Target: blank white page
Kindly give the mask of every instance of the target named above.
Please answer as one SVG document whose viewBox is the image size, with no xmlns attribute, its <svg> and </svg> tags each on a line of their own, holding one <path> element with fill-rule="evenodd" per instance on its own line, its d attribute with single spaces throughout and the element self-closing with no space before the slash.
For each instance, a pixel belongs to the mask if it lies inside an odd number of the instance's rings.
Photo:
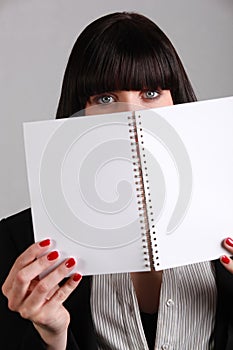
<svg viewBox="0 0 233 350">
<path fill-rule="evenodd" d="M 227 97 L 218 99 L 176 105 L 174 106 L 136 112 L 144 180 L 149 217 L 150 229 L 154 238 L 153 242 L 155 266 L 157 270 L 214 259 L 227 252 L 221 246 L 221 241 L 228 236 L 233 236 L 233 97 Z"/>
<path fill-rule="evenodd" d="M 142 248 L 142 225 L 138 209 L 138 201 L 134 175 L 133 156 L 130 136 L 128 116 L 131 116 L 131 112 L 106 115 L 102 115 L 27 123 L 24 124 L 24 133 L 27 167 L 35 238 L 36 242 L 49 236 L 54 241 L 53 249 L 58 249 L 63 259 L 73 255 L 77 260 L 77 270 L 84 275 L 106 273 L 136 271 L 144 271 L 150 269 L 144 265 L 147 249 Z"/>
</svg>

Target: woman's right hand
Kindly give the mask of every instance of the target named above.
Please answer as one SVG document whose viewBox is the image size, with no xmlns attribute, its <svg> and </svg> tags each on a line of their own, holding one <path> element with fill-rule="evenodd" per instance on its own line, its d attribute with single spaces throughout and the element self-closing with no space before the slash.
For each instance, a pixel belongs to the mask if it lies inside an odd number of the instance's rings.
<svg viewBox="0 0 233 350">
<path fill-rule="evenodd" d="M 59 284 L 71 271 L 75 267 L 76 262 L 73 258 L 67 259 L 58 264 L 59 260 L 59 254 L 57 251 L 47 252 L 52 242 L 48 239 L 41 242 L 34 243 L 24 252 L 18 257 L 10 271 L 2 287 L 3 294 L 7 297 L 9 309 L 17 312 L 24 318 L 32 321 L 35 327 L 49 350 L 58 350 L 66 348 L 67 336 L 67 331 L 70 320 L 70 315 L 63 305 L 63 303 L 77 286 L 82 278 L 80 274 L 76 273 L 69 277 L 65 283 L 60 287 Z M 39 276 L 48 269 L 52 269 L 49 273 L 39 280 Z"/>
</svg>

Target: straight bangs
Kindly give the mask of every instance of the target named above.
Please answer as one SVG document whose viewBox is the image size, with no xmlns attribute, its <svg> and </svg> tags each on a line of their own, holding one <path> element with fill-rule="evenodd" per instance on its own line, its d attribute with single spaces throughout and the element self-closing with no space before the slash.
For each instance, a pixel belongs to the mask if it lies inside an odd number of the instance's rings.
<svg viewBox="0 0 233 350">
<path fill-rule="evenodd" d="M 165 34 L 157 25 L 147 18 L 139 14 L 122 12 L 124 13 L 115 13 L 101 17 L 87 26 L 77 39 L 73 47 L 65 72 L 56 118 L 68 117 L 75 113 L 84 109 L 88 100 L 91 96 L 106 92 L 121 91 L 136 91 L 149 90 L 153 91 L 166 90 L 170 90 L 174 104 L 194 101 L 196 98 L 190 82 L 179 57 L 171 42 Z"/>
<path fill-rule="evenodd" d="M 157 91 L 161 89 L 171 89 L 173 78 L 169 63 L 164 53 L 152 47 L 140 45 L 140 47 L 134 42 L 128 40 L 127 43 L 121 43 L 120 47 L 114 44 L 107 47 L 103 45 L 100 45 L 98 52 L 93 53 L 90 63 L 85 65 L 83 68 L 82 76 L 79 76 L 78 87 L 78 91 L 82 92 L 82 101 L 87 100 L 91 96 L 105 92 L 125 90 L 128 91 L 132 90 L 137 91 L 146 90 Z"/>
<path fill-rule="evenodd" d="M 128 91 L 132 90 L 139 91 L 146 89 L 154 91 L 161 89 L 171 89 L 175 79 L 174 76 L 174 55 L 171 55 L 172 46 L 168 39 L 160 29 L 152 22 L 140 16 L 133 17 L 129 19 L 128 16 L 121 21 L 117 20 L 112 22 L 100 29 L 90 36 L 85 35 L 81 37 L 82 46 L 86 45 L 85 49 L 82 53 L 82 58 L 78 65 L 81 69 L 77 76 L 77 92 L 80 99 L 80 104 L 85 105 L 90 96 L 105 92 L 125 90 Z"/>
</svg>

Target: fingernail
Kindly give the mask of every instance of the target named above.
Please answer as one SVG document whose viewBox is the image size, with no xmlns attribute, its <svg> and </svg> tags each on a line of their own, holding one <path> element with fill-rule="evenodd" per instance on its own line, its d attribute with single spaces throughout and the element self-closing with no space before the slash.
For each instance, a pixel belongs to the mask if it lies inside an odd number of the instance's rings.
<svg viewBox="0 0 233 350">
<path fill-rule="evenodd" d="M 225 255 L 221 257 L 221 261 L 226 264 L 229 264 L 230 262 L 230 258 L 229 258 Z"/>
<path fill-rule="evenodd" d="M 82 275 L 78 273 L 75 273 L 73 276 L 73 281 L 77 282 L 81 280 L 82 279 Z"/>
<path fill-rule="evenodd" d="M 50 239 L 46 239 L 42 241 L 38 244 L 42 247 L 45 247 L 50 245 L 51 242 Z"/>
<path fill-rule="evenodd" d="M 68 268 L 70 268 L 76 264 L 76 262 L 74 258 L 70 258 L 70 259 L 66 261 L 65 266 Z"/>
<path fill-rule="evenodd" d="M 228 246 L 233 247 L 233 240 L 231 238 L 227 238 L 225 241 L 227 245 L 230 245 Z"/>
<path fill-rule="evenodd" d="M 59 256 L 59 255 L 58 251 L 53 251 L 51 252 L 47 255 L 47 259 L 50 261 L 57 259 Z"/>
</svg>

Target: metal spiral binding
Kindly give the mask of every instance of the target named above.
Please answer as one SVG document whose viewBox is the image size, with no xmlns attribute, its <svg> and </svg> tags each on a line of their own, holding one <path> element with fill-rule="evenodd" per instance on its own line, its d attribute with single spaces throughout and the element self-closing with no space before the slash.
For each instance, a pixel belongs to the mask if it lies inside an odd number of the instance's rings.
<svg viewBox="0 0 233 350">
<path fill-rule="evenodd" d="M 143 190 L 145 210 L 145 217 L 147 222 L 146 237 L 149 243 L 149 255 L 151 267 L 152 265 L 155 270 L 159 269 L 160 263 L 159 264 L 158 245 L 156 236 L 155 225 L 155 221 L 153 209 L 151 200 L 150 195 L 150 190 L 148 172 L 147 163 L 144 145 L 143 132 L 141 119 L 141 115 L 139 113 L 135 119 L 135 127 L 137 135 L 138 141 L 138 156 L 140 163 L 141 175 Z"/>
<path fill-rule="evenodd" d="M 133 111 L 132 116 L 128 116 L 128 122 L 131 148 L 133 164 L 134 177 L 136 188 L 136 192 L 137 192 L 136 196 L 138 200 L 137 203 L 138 204 L 139 220 L 141 226 L 142 244 L 142 249 L 143 257 L 144 264 L 147 269 L 151 269 L 154 264 L 151 264 L 150 249 L 150 243 L 148 240 L 148 223 L 145 196 L 144 186 L 143 182 L 142 173 L 141 163 L 139 151 L 138 138 L 135 115 Z"/>
</svg>

